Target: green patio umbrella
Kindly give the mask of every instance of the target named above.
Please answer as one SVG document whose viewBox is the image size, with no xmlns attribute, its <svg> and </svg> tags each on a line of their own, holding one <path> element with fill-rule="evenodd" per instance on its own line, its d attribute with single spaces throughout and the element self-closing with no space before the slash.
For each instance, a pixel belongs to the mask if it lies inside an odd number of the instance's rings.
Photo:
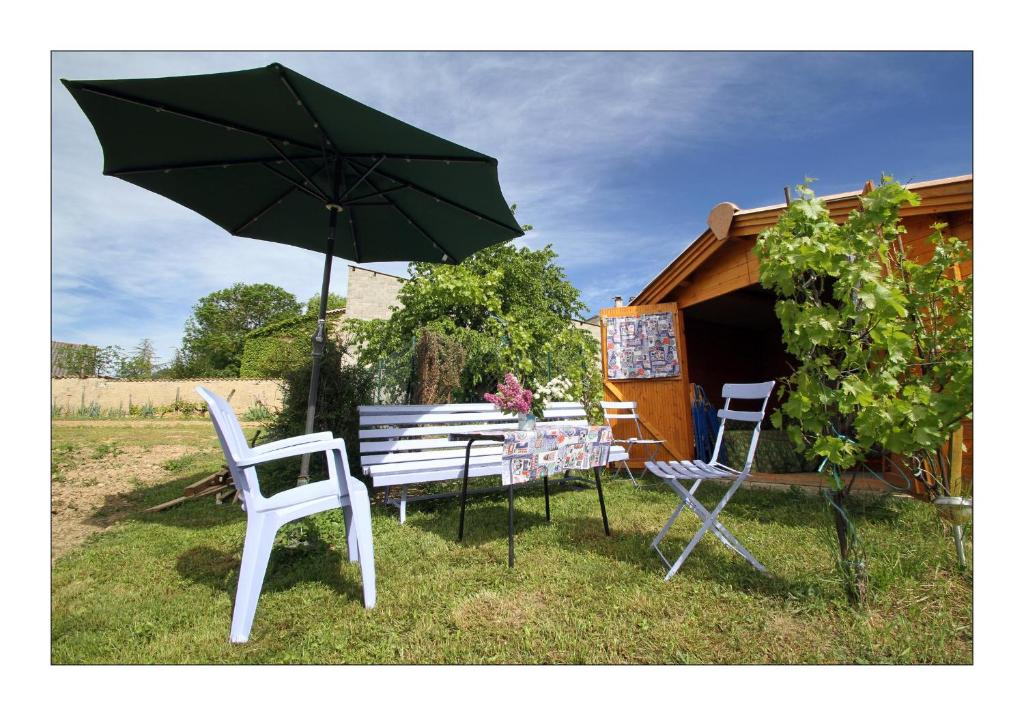
<svg viewBox="0 0 1024 716">
<path fill-rule="evenodd" d="M 457 263 L 479 249 L 523 235 L 498 187 L 497 160 L 431 134 L 364 105 L 277 63 L 267 67 L 234 72 L 149 79 L 62 81 L 91 121 L 104 151 L 104 172 L 162 195 L 203 215 L 233 235 L 292 245 L 325 253 L 318 326 L 313 341 L 313 368 L 305 430 L 312 432 L 324 340 L 326 307 L 333 256 L 359 262 L 410 260 Z"/>
</svg>

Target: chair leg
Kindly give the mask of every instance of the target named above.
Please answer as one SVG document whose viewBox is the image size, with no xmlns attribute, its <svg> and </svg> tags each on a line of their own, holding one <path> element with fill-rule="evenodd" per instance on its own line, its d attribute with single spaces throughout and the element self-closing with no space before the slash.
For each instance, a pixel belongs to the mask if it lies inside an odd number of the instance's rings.
<svg viewBox="0 0 1024 716">
<path fill-rule="evenodd" d="M 661 542 L 681 513 L 683 509 L 687 505 L 686 501 L 681 501 L 669 519 L 655 538 L 650 545 L 652 549 L 657 550 L 657 545 Z"/>
<path fill-rule="evenodd" d="M 684 490 L 679 482 L 670 478 L 663 478 L 667 485 L 681 497 L 680 509 L 685 506 L 690 507 L 701 522 L 707 518 L 708 514 L 701 504 L 695 500 L 694 495 L 702 480 L 696 480 L 689 491 Z M 736 546 L 738 541 L 720 522 L 716 521 L 710 529 L 727 548 L 737 551 Z M 671 566 L 664 557 L 659 551 L 660 556 L 667 566 Z M 657 550 L 656 545 L 659 540 L 657 539 L 651 546 Z"/>
<path fill-rule="evenodd" d="M 403 485 L 402 487 L 399 508 L 399 514 L 400 524 L 404 524 L 406 517 L 407 493 L 407 486 Z"/>
<path fill-rule="evenodd" d="M 628 460 L 622 462 L 622 464 L 625 468 L 626 472 L 634 487 L 639 487 L 639 484 L 633 474 L 628 464 Z"/>
<path fill-rule="evenodd" d="M 375 569 L 371 518 L 369 500 L 365 493 L 358 492 L 350 494 L 351 508 L 353 515 L 353 532 L 357 535 L 360 566 L 363 584 L 363 596 L 365 609 L 374 608 L 376 601 Z"/>
<path fill-rule="evenodd" d="M 551 521 L 550 513 L 549 496 L 549 486 L 548 477 L 546 473 L 543 477 L 545 497 L 545 503 L 546 521 L 549 522 Z"/>
<path fill-rule="evenodd" d="M 514 550 L 514 485 L 511 481 L 508 486 L 508 564 L 509 568 L 513 568 L 515 563 Z"/>
<path fill-rule="evenodd" d="M 655 462 L 658 451 L 659 452 L 661 445 L 654 445 L 652 450 L 645 461 L 644 469 L 640 476 L 641 480 L 649 472 L 647 466 L 647 462 Z"/>
<path fill-rule="evenodd" d="M 359 549 L 358 534 L 354 526 L 353 519 L 353 509 L 351 505 L 342 507 L 347 538 L 348 556 L 350 562 L 354 562 L 359 561 Z"/>
<path fill-rule="evenodd" d="M 683 552 L 669 570 L 663 581 L 669 581 L 681 567 L 689 555 L 708 529 L 708 524 L 704 523 L 687 545 Z"/>
<path fill-rule="evenodd" d="M 709 529 L 725 542 L 725 538 L 722 532 L 728 532 L 716 521 L 719 514 L 732 497 L 744 480 L 736 479 L 713 510 L 709 512 L 697 499 L 682 486 L 678 484 L 678 489 L 681 493 L 686 495 L 687 502 L 702 521 L 702 525 L 673 565 L 666 576 L 665 582 L 672 578 L 686 560 L 696 545 Z M 728 533 L 729 537 L 736 541 L 736 545 L 730 545 L 737 551 L 759 571 L 765 571 L 764 567 L 746 551 L 732 535 Z"/>
<path fill-rule="evenodd" d="M 735 535 L 721 524 L 721 522 L 714 520 L 710 527 L 710 531 L 715 534 L 724 545 L 744 558 L 753 566 L 760 571 L 766 571 L 766 569 L 742 544 Z M 693 508 L 695 512 L 702 521 L 709 519 L 709 514 L 705 508 L 698 502 L 697 507 Z"/>
<path fill-rule="evenodd" d="M 603 494 L 602 486 L 600 478 L 601 468 L 598 467 L 593 468 L 596 486 L 598 494 L 604 529 L 606 536 L 610 536 L 610 533 Z"/>
<path fill-rule="evenodd" d="M 248 522 L 231 626 L 230 640 L 234 643 L 243 643 L 248 641 L 256 607 L 258 602 L 278 525 L 272 520 L 257 514 L 250 514 Z"/>
</svg>

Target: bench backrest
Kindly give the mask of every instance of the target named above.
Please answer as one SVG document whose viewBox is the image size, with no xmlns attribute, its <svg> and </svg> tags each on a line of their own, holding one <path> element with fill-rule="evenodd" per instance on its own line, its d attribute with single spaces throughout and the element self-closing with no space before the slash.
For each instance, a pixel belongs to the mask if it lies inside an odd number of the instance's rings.
<svg viewBox="0 0 1024 716">
<path fill-rule="evenodd" d="M 449 441 L 448 436 L 455 432 L 464 432 L 476 429 L 515 429 L 518 423 L 515 417 L 500 412 L 492 403 L 476 403 L 428 405 L 366 405 L 358 407 L 360 451 L 364 472 L 375 465 L 448 459 L 464 457 L 466 441 Z M 552 402 L 547 405 L 539 424 L 550 423 L 586 425 L 588 421 L 583 405 L 578 402 Z M 500 455 L 503 447 L 499 444 L 476 443 L 473 449 L 473 456 Z"/>
</svg>

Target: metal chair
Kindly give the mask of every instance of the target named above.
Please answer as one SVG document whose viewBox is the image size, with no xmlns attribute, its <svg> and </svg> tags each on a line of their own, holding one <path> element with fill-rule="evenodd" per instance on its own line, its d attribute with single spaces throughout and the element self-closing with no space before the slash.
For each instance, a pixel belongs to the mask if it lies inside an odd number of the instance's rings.
<svg viewBox="0 0 1024 716">
<path fill-rule="evenodd" d="M 718 516 L 743 482 L 749 477 L 768 400 L 776 381 L 752 384 L 724 384 L 722 394 L 725 399 L 725 407 L 717 412 L 720 422 L 713 454 L 708 464 L 700 460 L 663 462 L 647 462 L 646 467 L 680 496 L 680 503 L 654 540 L 651 546 L 668 568 L 665 582 L 675 575 L 702 537 L 709 531 L 716 535 L 724 545 L 739 554 L 758 570 L 764 572 L 765 568 L 718 520 Z M 738 471 L 718 461 L 727 419 L 755 423 L 743 469 Z M 670 563 L 658 546 L 685 507 L 690 507 L 702 522 L 701 526 L 674 563 Z M 714 509 L 710 511 L 693 496 L 705 479 L 732 481 L 731 485 Z M 733 399 L 762 401 L 758 411 L 733 410 L 729 405 Z M 683 481 L 694 480 L 689 490 L 684 486 Z"/>
<path fill-rule="evenodd" d="M 285 523 L 334 508 L 342 508 L 347 531 L 349 560 L 360 562 L 365 608 L 373 608 L 376 599 L 374 562 L 369 500 L 365 484 L 350 476 L 344 442 L 328 432 L 298 436 L 250 448 L 232 409 L 223 398 L 202 387 L 196 387 L 197 391 L 206 402 L 232 477 L 243 498 L 243 508 L 247 514 L 247 528 L 232 620 L 230 641 L 247 642 L 276 533 Z M 286 490 L 267 498 L 261 492 L 255 466 L 260 463 L 316 452 L 325 452 L 329 478 Z"/>
<path fill-rule="evenodd" d="M 640 487 L 629 466 L 629 460 L 632 459 L 631 450 L 634 446 L 642 446 L 645 453 L 641 458 L 647 461 L 653 461 L 656 457 L 661 445 L 665 444 L 663 440 L 649 439 L 644 437 L 637 411 L 637 405 L 636 401 L 624 402 L 600 401 L 606 423 L 614 428 L 613 421 L 631 421 L 635 429 L 636 435 L 625 439 L 613 439 L 612 443 L 624 445 L 628 458 L 622 462 L 634 486 Z M 648 471 L 646 466 L 640 477 L 642 478 Z"/>
</svg>

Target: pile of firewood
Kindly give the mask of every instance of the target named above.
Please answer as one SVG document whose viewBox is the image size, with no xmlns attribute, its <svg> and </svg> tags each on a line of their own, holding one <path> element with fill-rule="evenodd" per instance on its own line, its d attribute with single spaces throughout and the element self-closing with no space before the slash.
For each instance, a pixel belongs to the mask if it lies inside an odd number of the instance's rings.
<svg viewBox="0 0 1024 716">
<path fill-rule="evenodd" d="M 146 512 L 155 512 L 164 510 L 192 499 L 210 495 L 215 495 L 216 504 L 223 504 L 227 502 L 239 502 L 241 497 L 230 475 L 229 469 L 225 466 L 216 472 L 186 487 L 182 496 L 147 509 Z"/>
<path fill-rule="evenodd" d="M 182 496 L 146 509 L 145 512 L 158 512 L 179 505 L 189 500 L 209 495 L 215 495 L 215 503 L 219 505 L 241 501 L 241 495 L 234 483 L 228 468 L 225 464 L 216 472 L 186 487 Z M 251 442 L 252 447 L 256 443 L 261 431 L 257 430 Z"/>
</svg>

